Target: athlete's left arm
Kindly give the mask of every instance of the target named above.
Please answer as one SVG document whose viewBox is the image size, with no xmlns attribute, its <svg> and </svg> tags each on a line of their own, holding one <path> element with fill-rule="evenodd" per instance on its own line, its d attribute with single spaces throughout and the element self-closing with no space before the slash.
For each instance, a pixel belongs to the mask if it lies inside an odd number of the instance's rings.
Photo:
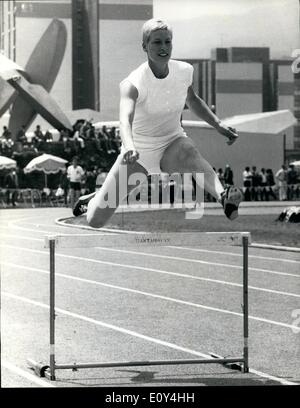
<svg viewBox="0 0 300 408">
<path fill-rule="evenodd" d="M 227 144 L 230 145 L 234 143 L 238 137 L 236 130 L 232 128 L 225 125 L 211 110 L 205 102 L 205 101 L 200 98 L 195 92 L 192 85 L 188 89 L 186 103 L 189 108 L 199 117 L 215 128 L 218 132 L 227 138 Z"/>
</svg>

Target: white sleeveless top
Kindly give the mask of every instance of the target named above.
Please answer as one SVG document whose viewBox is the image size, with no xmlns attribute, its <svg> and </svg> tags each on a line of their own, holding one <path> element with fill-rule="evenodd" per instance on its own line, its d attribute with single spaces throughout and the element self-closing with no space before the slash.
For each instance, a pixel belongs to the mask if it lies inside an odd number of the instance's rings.
<svg viewBox="0 0 300 408">
<path fill-rule="evenodd" d="M 137 69 L 130 73 L 128 77 L 124 79 L 132 83 L 136 88 L 138 92 L 138 97 L 136 102 L 135 113 L 132 126 L 133 141 L 137 147 L 143 147 L 147 148 L 147 145 L 155 143 L 155 138 L 170 138 L 177 136 L 186 136 L 180 122 L 182 112 L 184 108 L 187 95 L 188 87 L 192 84 L 193 74 L 193 67 L 189 64 L 181 61 L 169 60 L 169 74 L 163 79 L 156 78 L 149 66 L 148 61 L 140 65 Z"/>
</svg>

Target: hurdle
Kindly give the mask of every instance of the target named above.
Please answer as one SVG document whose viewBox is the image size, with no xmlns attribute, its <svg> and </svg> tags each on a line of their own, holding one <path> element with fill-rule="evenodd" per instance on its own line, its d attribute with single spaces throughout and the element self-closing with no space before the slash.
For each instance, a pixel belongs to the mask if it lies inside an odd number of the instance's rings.
<svg viewBox="0 0 300 408">
<path fill-rule="evenodd" d="M 38 376 L 47 378 L 52 381 L 56 381 L 55 370 L 64 369 L 70 369 L 74 371 L 86 368 L 98 368 L 165 365 L 198 364 L 221 364 L 227 368 L 240 370 L 244 373 L 249 372 L 248 331 L 248 248 L 251 243 L 250 232 L 171 232 L 169 233 L 142 233 L 122 234 L 118 233 L 84 234 L 73 234 L 53 235 L 45 237 L 45 247 L 49 249 L 50 267 L 50 295 L 49 308 L 50 314 L 49 365 L 38 363 L 32 359 L 27 359 L 28 365 Z M 241 246 L 243 249 L 243 302 L 242 306 L 243 316 L 243 355 L 239 357 L 226 358 L 213 353 L 208 353 L 212 358 L 163 360 L 95 362 L 64 364 L 57 364 L 55 358 L 55 254 L 57 248 L 61 248 L 124 247 L 132 246 L 139 247 L 166 246 L 166 247 L 179 246 L 210 246 L 214 245 Z"/>
</svg>

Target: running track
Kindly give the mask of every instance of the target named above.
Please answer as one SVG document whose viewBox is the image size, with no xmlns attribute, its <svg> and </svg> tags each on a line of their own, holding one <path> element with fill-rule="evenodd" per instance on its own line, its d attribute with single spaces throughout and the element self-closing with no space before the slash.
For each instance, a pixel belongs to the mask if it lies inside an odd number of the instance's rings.
<svg viewBox="0 0 300 408">
<path fill-rule="evenodd" d="M 139 249 L 94 248 L 60 250 L 57 254 L 56 303 L 57 310 L 56 329 L 56 362 L 60 363 L 205 357 L 210 351 L 227 356 L 240 356 L 242 352 L 242 319 L 241 314 L 242 290 L 241 247 L 189 248 L 156 247 Z M 27 357 L 48 363 L 49 320 L 48 316 L 49 268 L 48 250 L 43 247 L 44 236 L 53 233 L 82 234 L 82 230 L 56 225 L 54 219 L 70 215 L 69 209 L 63 208 L 1 210 L 1 250 L 2 362 L 2 387 L 35 387 L 179 385 L 252 385 L 300 383 L 300 254 L 250 248 L 249 253 L 250 374 L 245 374 L 216 365 L 167 366 L 90 369 L 73 372 L 69 370 L 58 370 L 56 383 L 36 377 L 26 364 Z"/>
</svg>

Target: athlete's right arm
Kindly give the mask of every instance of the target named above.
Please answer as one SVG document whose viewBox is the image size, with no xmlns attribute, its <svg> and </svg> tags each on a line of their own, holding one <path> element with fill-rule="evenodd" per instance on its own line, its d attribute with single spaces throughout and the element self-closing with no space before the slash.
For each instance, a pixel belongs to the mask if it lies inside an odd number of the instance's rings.
<svg viewBox="0 0 300 408">
<path fill-rule="evenodd" d="M 120 83 L 120 135 L 125 152 L 124 157 L 124 162 L 128 164 L 132 164 L 138 159 L 139 155 L 135 147 L 133 142 L 132 131 L 132 124 L 135 111 L 135 107 L 138 94 L 137 89 L 128 81 L 126 80 Z"/>
</svg>

